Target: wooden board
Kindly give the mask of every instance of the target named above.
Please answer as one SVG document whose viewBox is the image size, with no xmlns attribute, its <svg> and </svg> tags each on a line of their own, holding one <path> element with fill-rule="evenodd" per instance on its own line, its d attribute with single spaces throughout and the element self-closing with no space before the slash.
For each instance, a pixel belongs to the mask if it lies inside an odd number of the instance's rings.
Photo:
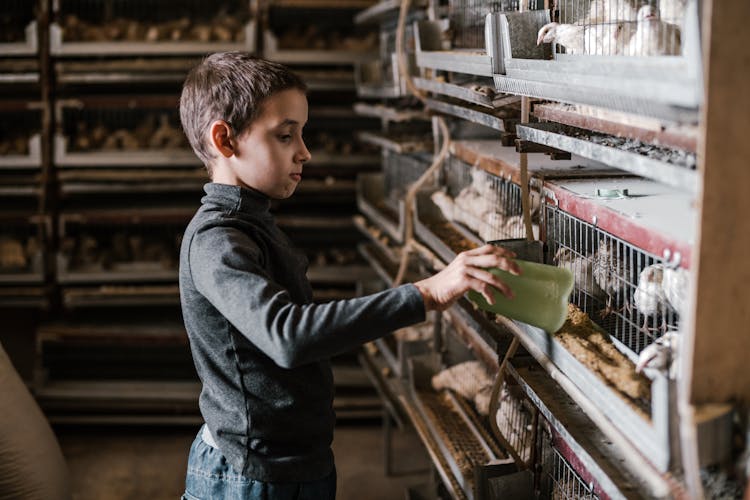
<svg viewBox="0 0 750 500">
<path fill-rule="evenodd" d="M 750 223 L 747 216 L 750 211 L 750 171 L 747 167 L 750 145 L 746 135 L 750 125 L 750 95 L 747 91 L 747 81 L 750 74 L 750 52 L 738 49 L 750 45 L 750 32 L 744 26 L 750 15 L 750 3 L 714 1 L 705 5 L 703 35 L 711 43 L 704 43 L 704 75 L 707 91 L 703 114 L 704 141 L 699 142 L 698 157 L 704 159 L 699 167 L 703 172 L 704 185 L 696 255 L 697 277 L 693 291 L 694 306 L 692 314 L 694 329 L 688 328 L 684 352 L 685 381 L 693 404 L 720 403 L 736 400 L 750 401 L 750 378 L 747 367 L 750 353 L 750 259 L 747 254 L 750 247 Z"/>
</svg>

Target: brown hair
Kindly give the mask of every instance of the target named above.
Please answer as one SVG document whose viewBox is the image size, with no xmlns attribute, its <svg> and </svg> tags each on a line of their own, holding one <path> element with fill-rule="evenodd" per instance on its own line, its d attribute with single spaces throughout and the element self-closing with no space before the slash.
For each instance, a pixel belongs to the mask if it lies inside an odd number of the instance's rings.
<svg viewBox="0 0 750 500">
<path fill-rule="evenodd" d="M 208 173 L 212 175 L 210 162 L 213 157 L 208 147 L 206 136 L 210 126 L 215 120 L 225 120 L 235 136 L 241 135 L 261 113 L 263 101 L 272 95 L 287 89 L 298 89 L 305 93 L 307 89 L 306 84 L 286 66 L 259 58 L 248 53 L 240 52 L 224 52 L 209 55 L 190 71 L 184 83 L 180 100 L 180 116 L 183 129 L 195 153 L 207 167 Z"/>
</svg>

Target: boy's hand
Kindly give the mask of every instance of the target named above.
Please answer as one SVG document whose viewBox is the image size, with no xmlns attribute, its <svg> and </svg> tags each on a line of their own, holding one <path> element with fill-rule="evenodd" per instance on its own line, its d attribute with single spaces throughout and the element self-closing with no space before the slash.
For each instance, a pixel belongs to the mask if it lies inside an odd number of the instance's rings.
<svg viewBox="0 0 750 500">
<path fill-rule="evenodd" d="M 422 295 L 424 300 L 426 310 L 444 310 L 451 306 L 458 298 L 471 289 L 481 293 L 490 304 L 494 304 L 492 286 L 510 298 L 514 296 L 508 286 L 495 275 L 484 268 L 497 267 L 517 275 L 520 274 L 520 268 L 510 259 L 516 257 L 514 253 L 497 246 L 488 244 L 481 247 L 460 253 L 446 268 L 429 278 L 414 283 Z"/>
</svg>

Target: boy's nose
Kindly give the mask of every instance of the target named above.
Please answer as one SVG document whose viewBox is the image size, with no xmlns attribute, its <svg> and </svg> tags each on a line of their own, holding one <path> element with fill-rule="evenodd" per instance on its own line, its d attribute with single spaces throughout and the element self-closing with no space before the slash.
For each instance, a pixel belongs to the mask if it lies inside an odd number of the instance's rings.
<svg viewBox="0 0 750 500">
<path fill-rule="evenodd" d="M 303 141 L 301 144 L 302 147 L 298 154 L 297 158 L 300 163 L 305 163 L 311 160 L 311 154 L 310 152 Z"/>
</svg>

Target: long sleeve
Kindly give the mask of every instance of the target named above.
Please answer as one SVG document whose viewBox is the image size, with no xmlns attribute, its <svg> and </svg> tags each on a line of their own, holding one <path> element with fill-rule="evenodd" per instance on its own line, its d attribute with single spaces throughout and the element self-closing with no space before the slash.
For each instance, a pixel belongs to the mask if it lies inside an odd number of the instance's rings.
<svg viewBox="0 0 750 500">
<path fill-rule="evenodd" d="M 369 296 L 320 304 L 297 304 L 280 284 L 274 282 L 264 267 L 263 252 L 250 236 L 235 228 L 218 225 L 207 225 L 195 232 L 189 247 L 189 260 L 190 270 L 196 289 L 246 338 L 281 367 L 290 368 L 331 356 L 381 336 L 396 329 L 424 320 L 425 315 L 423 299 L 414 285 L 404 285 Z"/>
</svg>

